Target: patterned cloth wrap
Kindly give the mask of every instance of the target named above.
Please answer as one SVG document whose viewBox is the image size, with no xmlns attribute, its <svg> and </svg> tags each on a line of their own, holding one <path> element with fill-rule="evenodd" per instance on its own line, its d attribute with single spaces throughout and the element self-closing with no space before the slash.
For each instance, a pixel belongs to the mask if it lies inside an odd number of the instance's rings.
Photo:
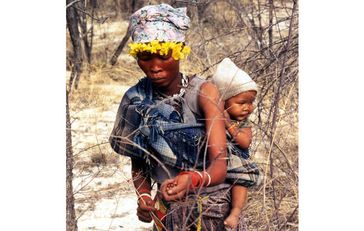
<svg viewBox="0 0 364 231">
<path fill-rule="evenodd" d="M 194 230 L 215 231 L 228 230 L 222 221 L 224 221 L 230 213 L 231 209 L 231 193 L 227 193 L 228 190 L 219 190 L 211 193 L 198 195 L 194 194 L 187 195 L 185 200 L 174 203 L 170 203 L 170 211 L 174 211 L 167 214 L 165 224 L 166 230 Z M 244 210 L 239 217 L 237 228 L 230 230 L 239 231 L 244 231 L 248 230 L 245 218 Z M 183 227 L 187 224 L 187 227 Z"/>
<path fill-rule="evenodd" d="M 207 168 L 208 164 L 205 147 L 206 139 L 204 124 L 198 123 L 184 123 L 181 117 L 174 107 L 162 101 L 157 101 L 152 100 L 153 93 L 151 83 L 148 78 L 143 78 L 136 86 L 135 90 L 128 92 L 131 103 L 126 110 L 134 110 L 140 116 L 135 116 L 140 118 L 140 124 L 134 127 L 137 128 L 133 136 L 132 140 L 135 144 L 132 151 L 124 152 L 124 155 L 132 157 L 143 158 L 149 164 L 153 163 L 155 159 L 159 160 L 163 164 L 183 170 L 189 170 L 196 169 L 201 170 Z M 259 170 L 256 164 L 247 159 L 232 153 L 232 145 L 228 143 L 229 148 L 228 157 L 228 166 L 226 182 L 238 184 L 247 187 L 251 187 L 260 183 Z M 117 136 L 110 140 L 113 148 L 117 147 Z M 152 148 L 152 153 L 146 152 Z M 194 113 L 183 113 L 186 115 Z"/>
<path fill-rule="evenodd" d="M 189 27 L 190 20 L 186 13 L 186 8 L 174 8 L 167 4 L 160 4 L 158 5 L 152 5 L 146 6 L 140 9 L 131 15 L 130 19 L 129 32 L 131 35 L 133 42 L 138 43 L 145 43 L 150 42 L 154 40 L 162 41 L 185 42 L 185 34 Z"/>
</svg>

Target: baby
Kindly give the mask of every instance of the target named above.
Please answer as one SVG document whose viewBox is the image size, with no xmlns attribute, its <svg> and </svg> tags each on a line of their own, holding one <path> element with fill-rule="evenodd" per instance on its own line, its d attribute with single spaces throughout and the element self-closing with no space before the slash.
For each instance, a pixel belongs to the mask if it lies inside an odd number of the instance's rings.
<svg viewBox="0 0 364 231">
<path fill-rule="evenodd" d="M 257 93 L 257 86 L 247 73 L 237 67 L 229 58 L 225 58 L 222 62 L 218 64 L 216 72 L 212 77 L 212 81 L 219 89 L 222 98 L 225 102 L 224 104 L 225 126 L 228 132 L 228 138 L 234 145 L 233 151 L 235 155 L 239 155 L 245 159 L 249 159 L 249 148 L 252 138 L 252 131 L 249 122 L 249 115 L 253 112 L 254 108 L 253 101 L 254 103 Z M 232 208 L 229 215 L 224 222 L 225 226 L 229 228 L 235 229 L 239 221 L 239 217 L 246 202 L 247 194 L 247 187 L 240 185 L 234 184 L 232 188 Z"/>
</svg>

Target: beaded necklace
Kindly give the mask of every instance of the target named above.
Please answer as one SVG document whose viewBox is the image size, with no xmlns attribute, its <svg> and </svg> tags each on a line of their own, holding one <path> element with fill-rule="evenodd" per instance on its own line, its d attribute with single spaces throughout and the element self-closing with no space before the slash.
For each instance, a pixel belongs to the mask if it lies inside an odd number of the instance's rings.
<svg viewBox="0 0 364 231">
<path fill-rule="evenodd" d="M 171 96 L 168 95 L 161 92 L 156 89 L 155 91 L 156 93 L 156 97 L 164 99 L 167 98 L 172 98 L 183 97 L 186 91 L 186 89 L 188 85 L 188 78 L 182 73 L 181 72 L 182 77 L 181 78 L 181 87 L 179 93 L 174 94 Z"/>
<path fill-rule="evenodd" d="M 182 99 L 186 91 L 187 86 L 188 88 L 189 81 L 187 77 L 183 74 L 181 72 L 182 77 L 181 78 L 181 87 L 179 92 L 170 96 L 163 93 L 157 90 L 153 91 L 155 92 L 154 97 L 156 100 L 163 101 L 168 104 L 172 105 L 176 110 L 181 117 L 182 111 Z"/>
</svg>

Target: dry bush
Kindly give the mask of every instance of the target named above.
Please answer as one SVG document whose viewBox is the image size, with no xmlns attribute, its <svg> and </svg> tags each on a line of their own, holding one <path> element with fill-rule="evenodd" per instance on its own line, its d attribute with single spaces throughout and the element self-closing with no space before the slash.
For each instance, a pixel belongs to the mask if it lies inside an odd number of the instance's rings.
<svg viewBox="0 0 364 231">
<path fill-rule="evenodd" d="M 250 74 L 260 87 L 257 105 L 253 120 L 255 124 L 254 139 L 252 146 L 252 154 L 254 159 L 261 167 L 265 179 L 259 188 L 250 192 L 247 213 L 250 230 L 298 230 L 298 224 L 298 14 L 296 2 L 286 1 L 274 2 L 228 0 L 230 1 L 210 1 L 204 12 L 203 20 L 194 20 L 189 39 L 193 52 L 186 67 L 192 67 L 189 71 L 207 76 L 212 73 L 216 64 L 225 57 L 230 57 L 240 67 Z"/>
<path fill-rule="evenodd" d="M 99 167 L 103 165 L 104 166 L 109 166 L 113 165 L 117 166 L 119 163 L 119 158 L 118 156 L 113 154 L 97 153 L 93 153 L 90 158 L 92 163 L 91 167 L 92 166 L 97 166 Z"/>
</svg>

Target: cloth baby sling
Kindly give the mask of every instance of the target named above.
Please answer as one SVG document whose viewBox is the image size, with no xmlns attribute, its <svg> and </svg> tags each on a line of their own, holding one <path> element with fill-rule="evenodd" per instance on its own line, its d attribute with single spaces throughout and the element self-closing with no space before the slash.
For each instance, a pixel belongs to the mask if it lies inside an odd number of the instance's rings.
<svg viewBox="0 0 364 231">
<path fill-rule="evenodd" d="M 198 123 L 195 116 L 190 107 L 187 106 L 185 97 L 179 98 L 182 102 L 182 116 L 171 104 L 172 101 L 181 96 L 177 95 L 159 101 L 153 100 L 153 90 L 151 82 L 148 78 L 143 78 L 136 86 L 136 90 L 134 94 L 131 98 L 131 105 L 135 108 L 135 112 L 139 114 L 141 119 L 140 123 L 133 137 L 134 147 L 133 155 L 144 158 L 147 164 L 153 163 L 153 160 L 157 160 L 161 163 L 182 170 L 202 170 L 207 168 L 209 164 L 206 152 L 206 140 L 205 127 L 203 123 Z M 238 184 L 246 187 L 250 187 L 259 184 L 260 179 L 258 166 L 249 160 L 236 155 L 237 149 L 228 141 L 228 166 L 226 182 L 234 184 Z M 196 77 L 191 81 L 204 81 L 203 79 Z M 147 152 L 150 148 L 154 151 L 151 153 Z M 184 94 L 194 94 L 194 92 L 187 92 Z"/>
</svg>

